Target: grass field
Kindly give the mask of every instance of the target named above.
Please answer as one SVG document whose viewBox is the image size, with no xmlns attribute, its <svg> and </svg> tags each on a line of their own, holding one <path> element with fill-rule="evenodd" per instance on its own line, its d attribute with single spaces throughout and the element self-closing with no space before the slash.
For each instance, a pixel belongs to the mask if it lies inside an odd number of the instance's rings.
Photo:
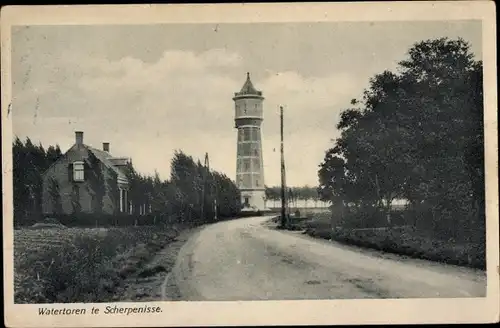
<svg viewBox="0 0 500 328">
<path fill-rule="evenodd" d="M 174 240 L 178 233 L 175 228 L 151 227 L 137 227 L 115 228 L 106 229 L 102 228 L 91 229 L 87 228 L 49 229 L 20 229 L 14 231 L 14 257 L 15 303 L 57 303 L 80 302 L 104 302 L 113 300 L 124 279 L 142 268 L 144 264 L 161 249 Z"/>
<path fill-rule="evenodd" d="M 480 243 L 458 243 L 452 240 L 444 240 L 432 237 L 424 232 L 420 231 L 416 231 L 409 226 L 386 228 L 360 229 L 344 229 L 340 227 L 332 229 L 330 221 L 331 214 L 323 212 L 312 215 L 310 219 L 297 223 L 308 235 L 319 238 L 330 239 L 346 244 L 417 258 L 450 264 L 464 266 L 481 269 L 485 269 L 486 261 L 485 245 Z"/>
</svg>

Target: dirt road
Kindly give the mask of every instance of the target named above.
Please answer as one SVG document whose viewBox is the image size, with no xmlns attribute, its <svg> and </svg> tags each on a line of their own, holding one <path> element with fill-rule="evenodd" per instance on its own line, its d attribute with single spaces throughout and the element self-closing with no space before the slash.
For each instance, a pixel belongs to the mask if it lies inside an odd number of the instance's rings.
<svg viewBox="0 0 500 328">
<path fill-rule="evenodd" d="M 388 256 L 323 240 L 317 240 L 301 234 L 270 229 L 266 224 L 270 217 L 255 217 L 223 222 L 208 226 L 192 237 L 183 247 L 171 276 L 178 288 L 183 300 L 253 300 L 382 298 L 477 297 L 485 295 L 486 278 L 484 272 L 419 260 L 405 259 L 392 255 Z"/>
</svg>

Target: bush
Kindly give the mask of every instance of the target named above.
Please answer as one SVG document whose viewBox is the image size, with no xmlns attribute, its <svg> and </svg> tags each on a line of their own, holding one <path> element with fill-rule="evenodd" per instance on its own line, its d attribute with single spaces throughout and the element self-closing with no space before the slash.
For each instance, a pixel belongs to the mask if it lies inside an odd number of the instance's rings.
<svg viewBox="0 0 500 328">
<path fill-rule="evenodd" d="M 480 269 L 485 269 L 486 262 L 485 253 L 485 248 L 478 244 L 453 244 L 442 241 L 434 240 L 405 232 L 382 230 L 366 230 L 360 231 L 345 229 L 341 229 L 327 234 L 326 231 L 322 231 L 316 232 L 310 235 L 326 238 L 332 238 L 337 241 L 348 244 L 406 256 L 456 265 L 467 266 Z"/>
<path fill-rule="evenodd" d="M 354 222 L 350 220 L 331 220 L 330 215 L 317 215 L 305 223 L 306 234 L 314 237 L 326 239 L 333 239 L 339 242 L 355 246 L 374 249 L 380 251 L 451 264 L 471 267 L 485 270 L 486 260 L 485 243 L 480 241 L 462 241 L 458 242 L 452 239 L 444 240 L 436 238 L 434 234 L 423 231 L 410 226 L 369 228 L 365 227 L 359 228 L 362 221 Z M 356 220 L 360 214 L 355 214 L 352 220 Z M 400 218 L 405 217 L 401 211 Z M 335 226 L 331 228 L 334 221 Z"/>
</svg>

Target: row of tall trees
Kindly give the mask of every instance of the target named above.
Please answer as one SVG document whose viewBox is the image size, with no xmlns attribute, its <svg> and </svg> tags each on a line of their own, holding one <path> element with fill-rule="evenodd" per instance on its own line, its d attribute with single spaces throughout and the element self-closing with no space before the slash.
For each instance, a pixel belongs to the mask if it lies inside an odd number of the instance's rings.
<svg viewBox="0 0 500 328">
<path fill-rule="evenodd" d="M 408 53 L 408 58 L 400 62 L 397 72 L 386 71 L 373 77 L 361 100 L 353 99 L 350 108 L 343 110 L 337 128 L 342 132 L 333 147 L 327 151 L 319 170 L 320 192 L 321 199 L 330 201 L 344 218 L 352 218 L 351 212 L 363 213 L 361 225 L 366 225 L 376 216 L 369 213 L 381 213 L 389 227 L 392 223 L 390 213 L 391 206 L 395 199 L 406 199 L 409 205 L 404 215 L 407 223 L 444 237 L 459 238 L 483 237 L 485 221 L 484 210 L 483 87 L 483 66 L 481 61 L 475 60 L 468 43 L 461 39 L 442 38 L 415 43 Z"/>
<path fill-rule="evenodd" d="M 17 219 L 29 216 L 35 213 L 40 213 L 42 204 L 41 194 L 42 192 L 42 175 L 45 170 L 61 156 L 61 151 L 59 146 L 50 146 L 46 149 L 40 144 L 36 145 L 28 138 L 23 141 L 16 137 L 13 143 L 13 187 L 14 215 Z"/>
<path fill-rule="evenodd" d="M 161 180 L 157 172 L 152 176 L 142 175 L 135 170 L 132 165 L 129 165 L 128 176 L 131 188 L 129 196 L 132 202 L 134 214 L 150 213 L 163 214 L 182 222 L 207 222 L 214 221 L 216 209 L 218 217 L 229 217 L 238 215 L 241 208 L 241 204 L 239 192 L 234 182 L 224 174 L 210 170 L 198 161 L 180 151 L 176 151 L 171 161 L 171 176 L 169 180 Z"/>
<path fill-rule="evenodd" d="M 287 188 L 286 193 L 286 198 L 290 206 L 297 207 L 297 201 L 303 201 L 305 206 L 308 207 L 309 205 L 317 207 L 320 200 L 317 187 L 303 186 L 301 187 L 293 187 Z M 281 199 L 281 187 L 279 186 L 270 187 L 266 186 L 265 192 L 267 201 L 279 202 Z M 311 204 L 307 203 L 311 202 Z"/>
</svg>

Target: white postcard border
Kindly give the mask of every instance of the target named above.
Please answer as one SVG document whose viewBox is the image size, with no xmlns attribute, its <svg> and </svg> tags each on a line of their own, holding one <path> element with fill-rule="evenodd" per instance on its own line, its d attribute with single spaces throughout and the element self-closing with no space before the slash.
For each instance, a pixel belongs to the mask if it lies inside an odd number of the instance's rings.
<svg viewBox="0 0 500 328">
<path fill-rule="evenodd" d="M 489 1 L 457 1 L 439 2 L 427 1 L 423 2 L 322 3 L 252 4 L 182 5 L 50 6 L 3 7 L 1 12 L 2 58 L 2 169 L 3 173 L 4 283 L 5 325 L 15 327 L 68 327 L 97 326 L 102 327 L 165 326 L 257 325 L 385 324 L 434 323 L 455 323 L 494 322 L 499 320 L 499 258 L 498 175 L 496 49 L 495 12 L 494 3 Z M 484 65 L 486 198 L 487 228 L 487 298 L 457 299 L 338 300 L 276 301 L 214 302 L 164 302 L 27 305 L 13 304 L 13 243 L 12 192 L 12 120 L 10 66 L 10 27 L 15 25 L 138 24 L 173 23 L 302 22 L 351 21 L 465 20 L 482 20 L 483 32 L 483 61 Z M 89 314 L 91 307 L 99 307 L 103 312 L 106 305 L 116 305 L 123 307 L 130 306 L 159 305 L 162 313 L 151 315 L 105 315 L 39 316 L 38 311 L 39 307 L 56 308 L 86 308 Z"/>
</svg>

